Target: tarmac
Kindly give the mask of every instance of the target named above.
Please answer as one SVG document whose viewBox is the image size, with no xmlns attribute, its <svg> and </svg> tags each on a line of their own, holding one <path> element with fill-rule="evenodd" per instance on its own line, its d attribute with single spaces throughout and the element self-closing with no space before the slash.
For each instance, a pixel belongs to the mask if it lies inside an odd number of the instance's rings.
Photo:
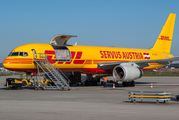
<svg viewBox="0 0 179 120">
<path fill-rule="evenodd" d="M 114 90 L 114 88 L 112 88 L 112 84 L 108 84 L 108 88 L 103 88 L 103 86 L 72 86 L 70 91 L 44 90 L 38 90 L 38 91 L 25 88 L 22 90 L 19 89 L 15 90 L 6 90 L 6 87 L 4 86 L 6 78 L 15 76 L 2 76 L 0 79 L 0 120 L 11 120 L 9 119 L 18 120 L 80 120 L 114 120 L 118 119 L 125 120 L 137 120 L 141 119 L 150 120 L 163 119 L 161 120 L 175 119 L 177 120 L 179 117 L 179 101 L 176 100 L 176 95 L 179 95 L 179 77 L 143 77 L 137 80 L 136 81 L 136 87 L 122 87 L 121 84 L 117 85 Z M 150 91 L 171 92 L 171 100 L 167 103 L 159 102 L 161 103 L 156 103 L 156 101 L 138 101 L 134 103 L 129 100 L 129 91 Z M 108 77 L 108 80 L 113 79 L 112 77 Z M 151 83 L 153 84 L 153 88 L 151 88 Z"/>
</svg>

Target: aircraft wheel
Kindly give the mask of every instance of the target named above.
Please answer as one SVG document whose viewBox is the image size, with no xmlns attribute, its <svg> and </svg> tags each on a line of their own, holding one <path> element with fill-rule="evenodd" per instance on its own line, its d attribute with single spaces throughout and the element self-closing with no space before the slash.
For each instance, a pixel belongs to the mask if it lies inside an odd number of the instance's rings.
<svg viewBox="0 0 179 120">
<path fill-rule="evenodd" d="M 131 83 L 131 87 L 134 87 L 135 85 L 135 81 L 132 81 Z"/>
<path fill-rule="evenodd" d="M 122 87 L 125 87 L 125 82 L 122 82 Z"/>
<path fill-rule="evenodd" d="M 125 87 L 129 86 L 129 82 L 124 82 L 123 81 L 122 86 Z"/>
<path fill-rule="evenodd" d="M 135 81 L 130 81 L 132 82 L 123 82 L 122 85 L 124 87 L 134 87 L 135 85 Z"/>
<path fill-rule="evenodd" d="M 22 83 L 23 86 L 26 86 L 27 84 L 24 80 Z"/>
</svg>

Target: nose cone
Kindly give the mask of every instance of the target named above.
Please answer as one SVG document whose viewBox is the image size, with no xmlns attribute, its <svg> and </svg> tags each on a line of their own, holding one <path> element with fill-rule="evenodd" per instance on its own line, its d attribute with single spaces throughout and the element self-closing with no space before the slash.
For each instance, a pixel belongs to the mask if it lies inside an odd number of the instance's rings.
<svg viewBox="0 0 179 120">
<path fill-rule="evenodd" d="M 14 64 L 14 59 L 10 59 L 8 56 L 3 62 L 3 67 L 9 70 L 13 71 L 12 67 L 13 68 L 14 67 L 13 62 Z"/>
<path fill-rule="evenodd" d="M 15 71 L 15 68 L 18 68 L 16 67 L 20 65 L 16 65 L 17 61 L 15 58 L 11 58 L 7 57 L 3 62 L 3 67 L 11 71 Z"/>
<path fill-rule="evenodd" d="M 9 65 L 10 61 L 6 58 L 3 62 L 3 67 L 7 69 L 9 68 Z"/>
</svg>

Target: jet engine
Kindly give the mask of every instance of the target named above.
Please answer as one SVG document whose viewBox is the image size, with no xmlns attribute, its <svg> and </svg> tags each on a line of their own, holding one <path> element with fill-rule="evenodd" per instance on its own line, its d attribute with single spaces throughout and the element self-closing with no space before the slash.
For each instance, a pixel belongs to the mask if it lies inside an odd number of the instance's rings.
<svg viewBox="0 0 179 120">
<path fill-rule="evenodd" d="M 113 77 L 118 81 L 126 82 L 130 82 L 141 77 L 142 77 L 143 73 L 143 72 L 139 67 L 137 64 L 133 63 L 124 63 L 122 64 L 121 64 L 117 66 L 113 69 Z"/>
</svg>

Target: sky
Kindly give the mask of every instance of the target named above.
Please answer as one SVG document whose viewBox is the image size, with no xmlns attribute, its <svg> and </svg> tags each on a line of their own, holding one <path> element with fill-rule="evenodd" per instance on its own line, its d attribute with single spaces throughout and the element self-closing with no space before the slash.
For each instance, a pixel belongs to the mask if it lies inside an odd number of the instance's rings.
<svg viewBox="0 0 179 120">
<path fill-rule="evenodd" d="M 170 13 L 176 13 L 176 17 L 175 26 L 172 44 L 171 53 L 176 56 L 179 56 L 179 16 L 179 1 L 177 0 L 108 0 L 0 0 L 0 64 L 13 49 L 21 45 L 31 43 L 49 43 L 54 36 L 58 34 L 72 35 L 76 35 L 79 37 L 71 38 L 68 42 L 68 44 L 74 44 L 77 42 L 78 45 L 107 46 L 123 47 L 132 48 L 151 48 L 154 44 L 158 37 L 158 36 Z"/>
</svg>

